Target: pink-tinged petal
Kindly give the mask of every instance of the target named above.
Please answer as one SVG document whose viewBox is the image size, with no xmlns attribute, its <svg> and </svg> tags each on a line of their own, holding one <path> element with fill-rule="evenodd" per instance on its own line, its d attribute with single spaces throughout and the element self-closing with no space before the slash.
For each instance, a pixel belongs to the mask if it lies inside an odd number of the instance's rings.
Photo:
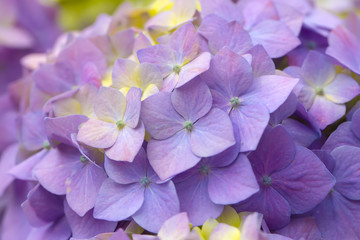
<svg viewBox="0 0 360 240">
<path fill-rule="evenodd" d="M 64 215 L 63 208 L 63 201 L 62 197 L 52 194 L 45 190 L 42 186 L 38 184 L 29 192 L 26 200 L 21 206 L 29 222 L 32 226 L 37 227 L 43 226 L 54 221 L 60 217 Z"/>
<path fill-rule="evenodd" d="M 119 184 L 108 178 L 108 179 L 104 181 L 97 198 L 94 209 L 94 218 L 101 219 L 109 221 L 120 221 L 125 219 L 133 215 L 137 211 L 138 211 L 143 204 L 144 200 L 144 189 L 140 183 L 136 183 L 130 184 L 125 185 Z"/>
<path fill-rule="evenodd" d="M 72 145 L 72 143 L 71 134 L 76 133 L 79 131 L 79 127 L 80 125 L 88 120 L 88 117 L 87 117 L 83 115 L 72 115 L 68 116 L 53 118 L 45 118 L 45 130 L 50 142 L 54 145 L 55 145 L 54 140 L 59 141 L 68 145 Z"/>
<path fill-rule="evenodd" d="M 248 51 L 248 52 L 252 57 L 251 65 L 253 73 L 255 78 L 264 75 L 274 75 L 275 73 L 275 65 L 272 59 L 271 59 L 266 51 L 262 45 L 257 45 Z"/>
<path fill-rule="evenodd" d="M 333 123 L 345 115 L 346 109 L 345 105 L 341 104 L 336 104 L 322 96 L 316 96 L 313 104 L 309 110 L 309 112 L 315 119 L 321 130 L 322 129 L 323 129 L 330 124 Z"/>
<path fill-rule="evenodd" d="M 106 172 L 111 179 L 118 183 L 123 184 L 135 183 L 140 181 L 140 179 L 147 175 L 147 172 L 148 164 L 146 160 L 146 151 L 141 147 L 133 162 L 130 163 L 121 161 L 114 161 L 107 158 L 105 160 L 105 168 Z"/>
<path fill-rule="evenodd" d="M 259 191 L 259 186 L 256 179 L 248 159 L 244 154 L 240 154 L 235 162 L 228 166 L 224 168 L 212 168 L 209 174 L 208 187 L 209 194 L 211 201 L 217 204 L 234 204 L 244 200 L 248 198 L 255 193 Z"/>
<path fill-rule="evenodd" d="M 126 106 L 126 99 L 124 95 L 119 91 L 115 89 L 106 87 L 101 87 L 96 97 L 96 99 L 94 103 L 94 111 L 97 117 L 103 121 L 112 122 L 116 123 L 117 121 L 122 120 L 125 112 Z"/>
<path fill-rule="evenodd" d="M 304 217 L 300 218 L 292 218 L 290 224 L 283 228 L 275 232 L 285 236 L 289 237 L 292 239 L 298 239 L 317 240 L 322 239 L 322 237 L 315 220 L 315 218 L 311 217 Z"/>
<path fill-rule="evenodd" d="M 194 166 L 200 161 L 200 157 L 194 155 L 191 149 L 190 140 L 190 134 L 184 130 L 178 132 L 173 136 L 161 141 L 153 139 L 150 139 L 147 146 L 147 151 L 150 164 L 159 177 L 163 180 L 173 176 L 186 170 Z"/>
<path fill-rule="evenodd" d="M 180 211 L 187 212 L 189 219 L 192 224 L 196 226 L 201 225 L 209 218 L 216 218 L 220 215 L 223 210 L 223 205 L 216 204 L 211 201 L 208 192 L 208 180 L 201 175 L 195 174 L 184 181 L 183 181 L 176 184 L 176 189 L 179 197 L 180 203 Z"/>
<path fill-rule="evenodd" d="M 102 166 L 103 166 L 104 157 L 104 153 L 99 149 L 91 147 L 87 145 L 79 143 L 76 139 L 76 134 L 72 134 L 71 136 L 73 143 L 73 144 L 86 159 L 99 167 Z"/>
<path fill-rule="evenodd" d="M 65 217 L 61 217 L 55 221 L 45 226 L 37 228 L 32 228 L 26 239 L 29 240 L 47 239 L 56 240 L 61 240 L 68 239 L 71 235 L 71 230 L 67 221 Z"/>
<path fill-rule="evenodd" d="M 360 44 L 356 36 L 349 30 L 342 26 L 338 26 L 331 32 L 328 38 L 329 43 L 329 47 L 327 48 L 326 53 L 332 57 L 333 57 L 356 73 L 360 73 L 360 60 L 357 54 L 353 54 L 359 51 L 360 47 Z"/>
<path fill-rule="evenodd" d="M 18 179 L 32 181 L 36 180 L 33 175 L 33 169 L 41 160 L 48 152 L 45 148 L 39 152 L 31 156 L 22 162 L 13 167 L 9 172 L 11 175 Z"/>
<path fill-rule="evenodd" d="M 171 97 L 171 101 L 173 106 L 178 113 L 186 120 L 194 122 L 209 112 L 212 105 L 212 99 L 210 91 L 207 85 L 200 79 L 197 79 L 177 89 L 172 93 Z"/>
<path fill-rule="evenodd" d="M 14 26 L 8 26 L 5 21 L 5 24 L 0 27 L 0 42 L 2 46 L 6 48 L 19 49 L 28 49 L 34 47 L 36 41 L 33 36 L 24 29 Z"/>
<path fill-rule="evenodd" d="M 133 240 L 162 240 L 159 237 L 150 235 L 145 235 L 133 234 L 132 237 Z M 116 240 L 118 239 L 114 239 L 112 240 Z"/>
<path fill-rule="evenodd" d="M 1 153 L 0 166 L 0 196 L 2 196 L 7 187 L 13 182 L 14 178 L 8 171 L 14 167 L 15 167 L 17 158 L 16 156 L 20 145 L 14 144 L 9 146 Z"/>
<path fill-rule="evenodd" d="M 332 82 L 324 88 L 324 93 L 326 98 L 334 102 L 335 103 L 344 103 L 350 101 L 360 93 L 360 88 L 357 82 L 350 76 L 346 74 L 338 74 Z"/>
<path fill-rule="evenodd" d="M 298 146 L 295 157 L 289 166 L 281 171 L 275 173 L 271 175 L 272 185 L 289 203 L 291 207 L 291 212 L 294 214 L 301 214 L 311 210 L 323 200 L 335 184 L 335 179 L 316 155 L 304 147 Z"/>
<path fill-rule="evenodd" d="M 227 24 L 227 21 L 224 19 L 214 14 L 211 14 L 203 18 L 200 26 L 198 30 L 201 35 L 202 35 L 209 40 L 214 33 L 215 32 L 220 28 L 226 24 Z"/>
<path fill-rule="evenodd" d="M 50 150 L 48 154 L 43 158 L 41 162 L 36 165 L 34 169 L 34 175 L 43 187 L 50 192 L 55 194 L 62 195 L 66 194 L 66 179 L 78 171 L 82 166 L 80 159 L 81 154 L 79 153 L 77 149 L 68 146 L 60 145 L 58 148 Z"/>
<path fill-rule="evenodd" d="M 245 217 L 244 223 L 243 224 L 240 230 L 241 230 L 241 238 L 248 240 L 255 239 L 261 240 L 266 239 L 268 239 L 264 232 L 260 231 L 263 220 L 263 215 L 259 213 L 255 212 L 256 213 L 252 213 Z M 269 238 L 272 240 L 289 240 L 287 239 L 275 239 Z"/>
<path fill-rule="evenodd" d="M 102 220 L 95 219 L 93 216 L 93 210 L 91 210 L 82 217 L 77 215 L 77 213 L 72 210 L 66 202 L 65 202 L 64 206 L 64 210 L 66 218 L 70 226 L 72 233 L 72 238 L 89 238 L 101 233 L 112 232 L 116 229 L 117 222 L 106 221 Z"/>
<path fill-rule="evenodd" d="M 141 32 L 138 35 L 138 36 L 135 41 L 133 49 L 133 53 L 136 53 L 138 50 L 150 47 L 152 46 L 152 44 L 149 38 Z"/>
<path fill-rule="evenodd" d="M 190 141 L 192 152 L 196 155 L 202 157 L 207 157 L 212 156 L 221 152 L 235 144 L 235 139 L 234 137 L 232 124 L 227 114 L 223 111 L 214 107 L 208 114 L 198 120 L 194 125 L 194 127 L 191 133 Z"/>
<path fill-rule="evenodd" d="M 253 166 L 256 166 L 256 170 L 259 174 L 263 174 L 270 175 L 274 172 L 281 170 L 288 166 L 294 158 L 296 153 L 295 145 L 289 133 L 281 126 L 276 127 L 271 129 L 267 129 L 262 137 L 257 150 L 249 155 L 249 158 Z M 276 141 L 273 140 L 276 139 Z"/>
<path fill-rule="evenodd" d="M 113 146 L 105 150 L 105 155 L 109 158 L 116 161 L 123 161 L 132 162 L 144 142 L 145 130 L 143 123 L 139 122 L 138 126 L 135 128 L 131 128 L 127 126 L 120 130 L 116 140 Z"/>
<path fill-rule="evenodd" d="M 84 167 L 66 180 L 66 199 L 71 209 L 76 212 L 76 214 L 82 217 L 91 209 L 94 207 L 97 195 L 101 186 L 103 182 L 107 177 L 105 171 L 101 168 L 90 162 L 86 162 Z"/>
<path fill-rule="evenodd" d="M 132 60 L 119 58 L 119 60 L 118 58 L 114 64 L 114 66 L 112 72 L 112 86 L 117 89 L 120 89 L 124 87 L 130 87 L 134 86 L 134 75 L 137 68 L 139 64 L 133 61 Z"/>
<path fill-rule="evenodd" d="M 286 199 L 278 192 L 273 188 L 267 187 L 266 188 L 262 188 L 259 192 L 243 202 L 236 206 L 236 211 L 241 211 L 258 212 L 263 214 L 264 218 L 270 229 L 274 230 L 279 229 L 287 225 L 290 221 L 291 209 Z"/>
<path fill-rule="evenodd" d="M 161 91 L 166 92 L 172 92 L 175 88 L 179 81 L 180 75 L 174 72 L 172 72 L 172 73 L 164 78 L 163 85 L 161 89 Z"/>
<path fill-rule="evenodd" d="M 303 63 L 302 68 L 303 78 L 306 83 L 313 87 L 322 87 L 326 85 L 332 81 L 335 77 L 336 72 L 335 67 L 330 58 L 323 54 L 316 51 L 310 51 Z"/>
<path fill-rule="evenodd" d="M 194 59 L 198 52 L 199 46 L 199 42 L 196 29 L 195 28 L 192 23 L 187 23 L 179 28 L 173 33 L 171 35 L 168 42 L 168 45 L 177 52 L 181 56 L 181 60 L 179 59 L 181 62 L 185 62 L 190 61 Z M 195 1 L 191 0 L 189 1 L 193 2 Z M 176 1 L 177 2 L 181 3 L 179 2 L 181 1 Z"/>
<path fill-rule="evenodd" d="M 283 23 L 279 21 L 270 20 L 266 20 L 261 22 L 252 28 L 249 33 L 252 39 L 254 45 L 258 44 L 263 45 L 270 57 L 275 58 L 280 57 L 284 55 L 297 47 L 300 43 L 299 39 L 295 36 L 293 32 Z"/>
<path fill-rule="evenodd" d="M 335 189 L 344 196 L 349 199 L 354 200 L 360 200 L 360 181 L 359 183 L 360 173 L 359 171 L 360 167 L 360 162 L 358 158 L 360 152 L 360 148 L 351 146 L 342 146 L 337 148 L 333 151 L 331 153 L 335 160 L 335 166 L 332 174 L 336 177 L 336 184 Z"/>
<path fill-rule="evenodd" d="M 173 135 L 177 132 L 183 128 L 183 124 L 184 120 L 175 110 L 171 102 L 171 94 L 169 93 L 161 92 L 156 94 L 149 97 L 142 102 L 141 111 L 141 118 L 144 124 L 146 129 L 151 136 L 156 139 L 165 139 Z"/>
<path fill-rule="evenodd" d="M 87 145 L 97 148 L 108 148 L 114 145 L 119 134 L 119 130 L 115 123 L 107 122 L 97 119 L 91 119 L 86 122 L 82 124 L 78 133 L 77 137 L 77 141 L 81 142 Z"/>
<path fill-rule="evenodd" d="M 270 0 L 259 0 L 255 1 L 249 1 L 243 8 L 244 26 L 246 29 L 250 29 L 257 24 L 263 21 L 268 20 L 279 20 L 277 10 L 274 5 L 274 2 Z"/>
<path fill-rule="evenodd" d="M 180 206 L 176 191 L 174 184 L 170 181 L 162 184 L 151 183 L 150 186 L 145 189 L 145 197 L 144 202 L 140 209 L 132 216 L 135 222 L 139 224 L 143 228 L 151 232 L 158 232 L 160 228 L 165 221 L 179 212 Z M 148 221 L 150 217 L 153 221 Z"/>
<path fill-rule="evenodd" d="M 141 89 L 133 87 L 128 92 L 126 96 L 126 101 L 127 103 L 123 121 L 125 122 L 127 126 L 133 128 L 137 127 L 139 121 L 141 105 Z"/>
<path fill-rule="evenodd" d="M 218 52 L 211 62 L 209 70 L 202 75 L 202 79 L 205 80 L 208 85 L 212 91 L 215 91 L 224 96 L 229 103 L 232 97 L 238 97 L 242 93 L 246 91 L 251 85 L 253 81 L 253 74 L 251 68 L 249 64 L 244 58 L 225 47 Z"/>
<path fill-rule="evenodd" d="M 226 46 L 227 47 L 234 52 L 239 54 L 243 54 L 252 48 L 252 41 L 250 36 L 247 31 L 245 31 L 243 27 L 239 22 L 233 21 L 222 26 L 217 29 L 211 36 L 209 40 L 209 47 L 214 55 L 219 51 L 220 51 L 222 47 Z"/>
<path fill-rule="evenodd" d="M 162 76 L 165 77 L 169 75 L 172 71 L 172 67 L 176 62 L 176 54 L 174 50 L 167 46 L 161 45 L 157 45 L 148 48 L 142 49 L 137 51 L 137 56 L 139 60 L 140 63 L 145 63 L 143 62 L 151 63 L 158 67 L 161 72 Z"/>
<path fill-rule="evenodd" d="M 190 232 L 189 221 L 188 217 L 186 212 L 182 212 L 170 218 L 166 221 L 164 223 L 161 227 L 158 233 L 158 237 L 166 239 L 167 238 L 177 240 L 183 239 L 187 237 Z"/>
<path fill-rule="evenodd" d="M 277 75 L 265 75 L 254 79 L 253 84 L 248 90 L 246 94 L 241 97 L 244 101 L 254 103 L 258 103 L 260 102 L 265 105 L 268 109 L 270 113 L 276 110 L 280 105 L 284 103 L 298 82 L 298 79 Z"/>
<path fill-rule="evenodd" d="M 205 52 L 203 53 L 202 53 L 193 60 L 182 67 L 180 72 L 178 81 L 176 85 L 176 88 L 182 86 L 202 73 L 209 69 L 209 68 L 211 57 L 210 53 L 206 52 Z"/>
<path fill-rule="evenodd" d="M 266 107 L 261 104 L 253 104 L 249 105 L 244 105 L 237 108 L 232 109 L 230 114 L 230 118 L 233 123 L 238 129 L 234 128 L 235 134 L 239 136 L 240 144 L 240 151 L 245 152 L 255 150 L 265 129 L 268 124 L 270 116 Z"/>
<path fill-rule="evenodd" d="M 316 221 L 320 231 L 324 239 L 356 239 L 360 236 L 360 232 L 357 221 L 353 221 L 360 218 L 360 201 L 353 201 L 346 198 L 336 191 L 333 191 L 318 207 L 315 212 Z"/>
</svg>

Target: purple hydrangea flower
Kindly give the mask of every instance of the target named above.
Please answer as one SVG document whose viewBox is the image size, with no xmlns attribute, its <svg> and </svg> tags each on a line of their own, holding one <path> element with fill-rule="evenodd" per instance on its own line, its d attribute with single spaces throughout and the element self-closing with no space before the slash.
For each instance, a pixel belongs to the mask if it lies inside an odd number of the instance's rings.
<svg viewBox="0 0 360 240">
<path fill-rule="evenodd" d="M 68 44 L 59 54 L 56 59 L 55 63 L 50 63 L 42 65 L 40 68 L 33 72 L 32 76 L 37 86 L 43 91 L 48 94 L 53 95 L 59 94 L 76 87 L 89 83 L 99 87 L 101 84 L 102 77 L 106 70 L 106 60 L 101 51 L 88 40 L 84 38 L 77 38 Z"/>
<path fill-rule="evenodd" d="M 318 226 L 322 235 L 325 239 L 357 239 L 360 233 L 356 219 L 360 219 L 360 176 L 359 172 L 360 166 L 359 156 L 360 152 L 360 148 L 351 146 L 342 146 L 333 150 L 331 154 L 324 152 L 316 152 L 337 180 L 335 185 L 325 199 L 314 211 L 314 215 Z"/>
<path fill-rule="evenodd" d="M 206 84 L 199 79 L 196 79 L 181 87 L 176 89 L 173 93 L 161 92 L 146 99 L 142 103 L 141 117 L 145 125 L 148 132 L 152 137 L 149 142 L 147 147 L 148 157 L 151 165 L 161 179 L 166 179 L 186 170 L 194 166 L 200 161 L 201 157 L 208 157 L 219 153 L 236 143 L 235 142 L 231 122 L 226 113 L 217 108 L 211 109 L 212 105 L 212 99 L 210 91 Z"/>
<path fill-rule="evenodd" d="M 114 160 L 131 162 L 134 158 L 142 145 L 144 139 L 145 131 L 142 121 L 139 120 L 141 104 L 141 90 L 137 88 L 131 88 L 125 97 L 121 92 L 112 88 L 101 87 L 99 91 L 94 103 L 94 111 L 97 118 L 93 118 L 84 123 L 80 128 L 77 138 L 78 141 L 90 146 L 97 148 L 104 148 L 106 156 Z"/>
<path fill-rule="evenodd" d="M 360 92 L 360 88 L 356 81 L 351 76 L 342 73 L 336 74 L 335 66 L 327 56 L 315 51 L 311 51 L 306 58 L 300 70 L 298 69 L 301 80 L 302 79 L 301 83 L 302 87 L 298 95 L 298 99 L 315 119 L 321 129 L 323 129 L 340 118 L 345 114 L 346 108 L 344 104 L 357 96 Z M 296 71 L 294 68 L 292 71 Z"/>
<path fill-rule="evenodd" d="M 62 144 L 56 148 L 51 150 L 34 168 L 33 171 L 36 178 L 43 187 L 53 194 L 62 195 L 66 194 L 66 199 L 72 209 L 80 216 L 84 216 L 88 211 L 94 207 L 97 196 L 102 183 L 106 178 L 106 174 L 103 168 L 97 165 L 102 163 L 103 159 L 103 154 L 96 149 L 80 145 L 74 141 L 76 148 Z"/>
<path fill-rule="evenodd" d="M 254 78 L 252 69 L 248 62 L 241 56 L 224 47 L 217 54 L 212 60 L 210 69 L 200 76 L 209 86 L 212 94 L 214 107 L 219 108 L 228 113 L 233 124 L 234 128 L 234 132 L 238 142 L 240 142 L 240 151 L 244 152 L 252 150 L 255 150 L 263 132 L 269 121 L 269 114 L 274 111 L 285 101 L 296 84 L 298 80 L 278 75 L 267 75 L 259 76 Z M 257 74 L 261 72 L 259 69 L 255 69 Z M 269 68 L 265 65 L 265 69 Z"/>
<path fill-rule="evenodd" d="M 137 55 L 140 63 L 146 62 L 154 64 L 159 68 L 164 79 L 162 91 L 171 91 L 175 88 L 180 87 L 188 82 L 209 68 L 209 64 L 211 56 L 208 52 L 200 53 L 199 49 L 200 45 L 198 33 L 193 25 L 189 23 L 176 30 L 169 38 L 166 45 L 161 44 L 153 46 L 149 48 L 138 50 Z"/>
<path fill-rule="evenodd" d="M 280 20 L 284 12 L 279 13 L 279 12 L 271 1 L 246 1 L 239 4 L 233 4 L 230 0 L 220 1 L 216 1 L 202 0 L 202 9 L 201 13 L 203 19 L 198 31 L 208 39 L 210 39 L 216 30 L 223 27 L 226 23 L 234 21 L 240 22 L 244 29 L 249 32 L 253 44 L 256 45 L 258 44 L 263 45 L 267 52 L 272 58 L 281 57 L 299 45 L 300 41 L 296 36 L 299 32 L 302 21 L 302 15 L 293 13 L 297 11 L 289 11 L 290 7 L 287 7 L 285 13 L 290 14 L 292 13 L 293 20 L 292 24 L 283 18 L 284 22 Z M 280 38 L 277 36 L 283 36 Z M 297 22 L 296 17 L 299 21 Z"/>
<path fill-rule="evenodd" d="M 238 156 L 238 147 L 234 146 L 215 156 L 207 158 L 203 158 L 196 166 L 174 178 L 176 188 L 179 196 L 181 211 L 187 212 L 191 223 L 195 225 L 201 225 L 209 218 L 217 218 L 223 210 L 224 205 L 237 203 L 248 198 L 259 190 L 257 182 L 248 159 L 243 153 Z"/>
<path fill-rule="evenodd" d="M 145 151 L 142 147 L 132 163 L 111 161 L 108 157 L 105 161 L 105 169 L 110 178 L 103 183 L 96 201 L 94 212 L 94 218 L 103 219 L 110 221 L 120 221 L 132 217 L 140 226 L 149 231 L 154 232 L 159 231 L 162 223 L 172 216 L 179 212 L 179 203 L 174 184 L 170 181 L 160 181 L 160 180 L 147 161 Z"/>
<path fill-rule="evenodd" d="M 256 211 L 263 214 L 265 220 L 271 229 L 278 229 L 287 225 L 290 221 L 290 214 L 302 214 L 312 209 L 323 200 L 334 185 L 334 178 L 319 159 L 309 150 L 300 146 L 295 146 L 290 136 L 283 127 L 279 126 L 265 132 L 257 150 L 249 155 L 249 159 L 251 163 L 258 182 L 260 186 L 260 191 L 248 199 L 238 204 L 237 209 L 243 211 Z"/>
</svg>

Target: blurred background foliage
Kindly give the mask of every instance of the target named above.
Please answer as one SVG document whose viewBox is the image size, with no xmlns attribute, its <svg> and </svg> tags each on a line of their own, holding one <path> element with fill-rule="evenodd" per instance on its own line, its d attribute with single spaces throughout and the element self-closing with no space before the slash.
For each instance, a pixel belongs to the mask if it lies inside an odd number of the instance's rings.
<svg viewBox="0 0 360 240">
<path fill-rule="evenodd" d="M 52 6 L 57 5 L 58 9 L 58 21 L 60 25 L 65 31 L 82 29 L 87 26 L 93 23 L 96 18 L 100 13 L 104 13 L 113 14 L 117 8 L 124 0 L 41 0 L 44 4 Z M 125 0 L 130 2 L 131 2 L 135 5 L 145 7 L 149 5 L 155 1 L 153 0 Z"/>
</svg>

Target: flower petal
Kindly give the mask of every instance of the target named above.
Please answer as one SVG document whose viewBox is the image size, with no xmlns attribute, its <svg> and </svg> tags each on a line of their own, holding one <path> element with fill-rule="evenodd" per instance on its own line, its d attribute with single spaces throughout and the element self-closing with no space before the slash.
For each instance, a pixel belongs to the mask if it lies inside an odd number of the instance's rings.
<svg viewBox="0 0 360 240">
<path fill-rule="evenodd" d="M 116 123 L 118 120 L 122 120 L 125 112 L 126 106 L 126 99 L 124 95 L 119 91 L 115 89 L 106 87 L 101 87 L 96 97 L 94 104 L 94 111 L 97 117 L 102 120 L 104 121 Z"/>
<path fill-rule="evenodd" d="M 188 178 L 184 181 L 176 183 L 176 189 L 179 197 L 180 203 L 180 210 L 188 213 L 189 219 L 192 224 L 196 226 L 201 225 L 209 218 L 216 218 L 220 215 L 223 210 L 223 206 L 213 203 L 210 199 L 208 192 L 208 182 L 207 178 L 205 178 L 198 174 L 194 174 Z"/>
<path fill-rule="evenodd" d="M 113 146 L 105 150 L 105 155 L 113 160 L 120 161 L 125 161 L 132 162 L 142 145 L 144 140 L 145 133 L 145 129 L 143 123 L 139 122 L 138 126 L 134 129 L 127 126 L 120 130 L 116 141 Z"/>
<path fill-rule="evenodd" d="M 232 124 L 229 118 L 226 113 L 219 109 L 213 108 L 208 114 L 198 120 L 194 125 L 194 127 L 191 133 L 190 141 L 192 152 L 198 156 L 203 157 L 207 157 L 212 156 L 221 152 L 235 144 L 235 140 L 233 132 Z"/>
<path fill-rule="evenodd" d="M 345 115 L 346 109 L 345 105 L 341 104 L 336 104 L 322 96 L 316 96 L 313 104 L 309 110 L 309 112 L 315 119 L 320 128 L 320 129 L 324 129 L 326 127 L 330 124 L 333 123 Z"/>
<path fill-rule="evenodd" d="M 145 229 L 151 232 L 158 232 L 160 228 L 166 220 L 178 213 L 180 209 L 179 202 L 175 188 L 174 184 L 170 181 L 162 184 L 151 183 L 149 187 L 145 189 L 145 197 L 144 202 L 140 209 L 132 216 L 135 222 Z M 148 221 L 150 217 L 153 221 Z"/>
<path fill-rule="evenodd" d="M 94 218 L 101 219 L 111 221 L 120 221 L 132 216 L 135 212 L 139 210 L 142 205 L 144 201 L 144 188 L 138 183 L 129 184 L 125 185 L 119 184 L 108 178 L 104 181 L 97 198 L 94 209 Z"/>
<path fill-rule="evenodd" d="M 105 168 L 106 172 L 109 176 L 112 179 L 116 182 L 122 184 L 126 184 L 139 182 L 142 177 L 146 176 L 147 165 L 146 156 L 145 150 L 141 147 L 133 162 L 114 161 L 107 158 L 105 160 Z"/>
<path fill-rule="evenodd" d="M 164 140 L 158 141 L 160 140 L 151 139 L 148 143 L 147 150 L 149 161 L 152 167 L 159 177 L 163 180 L 173 176 L 186 170 L 194 166 L 200 161 L 200 157 L 194 155 L 191 149 L 190 140 L 190 134 L 183 130 L 177 133 L 173 136 Z"/>
<path fill-rule="evenodd" d="M 97 195 L 103 182 L 107 177 L 105 171 L 101 168 L 90 162 L 87 162 L 80 170 L 73 175 L 67 179 L 66 184 L 67 185 L 66 192 L 66 199 L 71 209 L 76 212 L 76 214 L 82 217 L 91 209 L 94 207 Z"/>
<path fill-rule="evenodd" d="M 327 169 L 323 163 L 318 159 L 316 155 L 306 148 L 299 146 L 298 145 L 295 157 L 291 164 L 286 168 L 271 175 L 272 183 L 273 186 L 289 203 L 293 214 L 301 214 L 311 210 L 323 200 L 335 184 L 335 179 Z"/>
<path fill-rule="evenodd" d="M 259 191 L 259 187 L 256 179 L 248 159 L 244 154 L 240 154 L 236 161 L 228 166 L 224 168 L 212 168 L 209 174 L 208 190 L 211 201 L 217 204 L 232 204 L 237 203 L 244 200 L 248 198 L 255 193 Z"/>
<path fill-rule="evenodd" d="M 123 120 L 126 124 L 128 126 L 132 128 L 138 127 L 137 126 L 139 121 L 141 105 L 141 89 L 133 87 L 131 87 L 126 96 L 126 101 L 127 103 L 125 112 Z"/>
<path fill-rule="evenodd" d="M 160 92 L 156 94 L 149 97 L 142 102 L 141 113 L 141 118 L 144 124 L 147 131 L 153 138 L 158 139 L 165 139 L 173 135 L 180 130 L 184 128 L 183 125 L 184 120 L 175 110 L 171 102 L 171 93 Z"/>
<path fill-rule="evenodd" d="M 180 88 L 178 88 L 171 94 L 171 98 L 172 104 L 177 112 L 186 120 L 194 122 L 209 112 L 212 105 L 212 99 L 210 91 L 206 84 L 200 79 L 197 79 L 185 85 Z"/>
<path fill-rule="evenodd" d="M 81 125 L 80 129 L 77 136 L 77 141 L 81 142 L 92 147 L 99 148 L 107 148 L 113 146 L 119 134 L 119 130 L 115 123 L 106 122 L 98 119 L 91 119 Z"/>
<path fill-rule="evenodd" d="M 353 78 L 346 74 L 338 74 L 332 82 L 324 88 L 324 91 L 325 97 L 335 103 L 344 103 L 349 101 L 355 97 L 360 93 L 360 88 L 358 84 Z"/>
</svg>

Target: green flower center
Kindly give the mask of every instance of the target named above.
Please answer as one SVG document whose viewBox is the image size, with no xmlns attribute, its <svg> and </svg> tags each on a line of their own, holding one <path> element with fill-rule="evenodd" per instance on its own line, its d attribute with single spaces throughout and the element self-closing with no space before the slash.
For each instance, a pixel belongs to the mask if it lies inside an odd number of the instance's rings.
<svg viewBox="0 0 360 240">
<path fill-rule="evenodd" d="M 317 95 L 322 96 L 324 96 L 324 92 L 323 88 L 319 87 L 318 86 L 315 90 Z"/>
<path fill-rule="evenodd" d="M 267 176 L 263 176 L 262 179 L 263 184 L 267 186 L 270 186 L 271 184 L 271 177 Z"/>
<path fill-rule="evenodd" d="M 200 172 L 204 175 L 208 175 L 209 174 L 210 168 L 208 165 L 202 165 L 200 168 Z"/>
<path fill-rule="evenodd" d="M 233 108 L 236 108 L 240 106 L 240 99 L 237 97 L 233 97 L 232 99 L 231 97 L 230 103 Z"/>
<path fill-rule="evenodd" d="M 147 177 L 143 177 L 140 181 L 140 184 L 141 182 L 142 186 L 147 187 L 151 184 L 151 182 L 149 178 Z"/>
<path fill-rule="evenodd" d="M 45 140 L 43 144 L 43 148 L 48 150 L 51 149 L 51 145 L 50 145 L 49 141 Z"/>
<path fill-rule="evenodd" d="M 310 50 L 315 49 L 317 44 L 315 44 L 317 43 L 313 41 L 309 41 L 306 45 L 306 47 Z"/>
<path fill-rule="evenodd" d="M 186 121 L 184 124 L 184 128 L 189 132 L 191 132 L 193 128 L 193 123 L 190 121 Z"/>
<path fill-rule="evenodd" d="M 118 129 L 121 129 L 126 125 L 124 121 L 122 120 L 120 120 L 116 122 L 116 127 L 117 125 Z"/>
<path fill-rule="evenodd" d="M 84 156 L 83 155 L 80 157 L 80 161 L 83 163 L 87 162 L 89 160 Z"/>
<path fill-rule="evenodd" d="M 173 72 L 176 72 L 174 73 L 179 74 L 181 70 L 181 66 L 180 65 L 176 65 L 174 66 L 173 67 Z"/>
</svg>

